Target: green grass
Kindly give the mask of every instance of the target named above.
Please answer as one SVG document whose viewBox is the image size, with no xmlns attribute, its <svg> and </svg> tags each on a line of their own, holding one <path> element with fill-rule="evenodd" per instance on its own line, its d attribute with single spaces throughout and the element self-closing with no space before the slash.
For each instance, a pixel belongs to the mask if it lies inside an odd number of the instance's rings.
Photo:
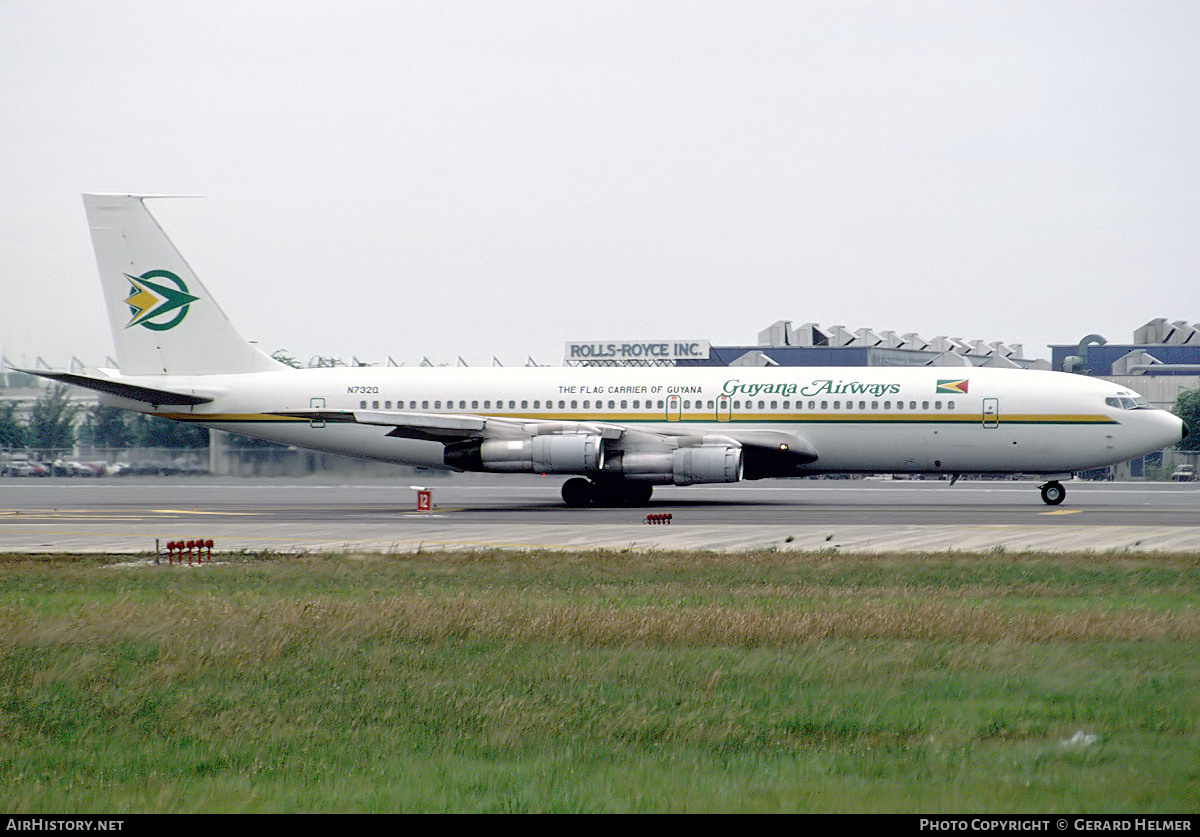
<svg viewBox="0 0 1200 837">
<path fill-rule="evenodd" d="M 129 562 L 129 557 L 0 556 L 0 808 L 11 812 L 376 811 L 1193 813 L 1200 809 L 1200 558 L 1189 556 L 962 554 L 887 556 L 780 553 L 496 553 L 414 555 L 226 556 L 220 564 L 194 568 Z"/>
</svg>

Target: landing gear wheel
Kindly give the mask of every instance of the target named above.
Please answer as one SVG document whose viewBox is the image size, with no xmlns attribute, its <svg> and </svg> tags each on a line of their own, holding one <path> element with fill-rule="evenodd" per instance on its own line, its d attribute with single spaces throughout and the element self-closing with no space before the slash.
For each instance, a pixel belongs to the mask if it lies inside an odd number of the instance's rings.
<svg viewBox="0 0 1200 837">
<path fill-rule="evenodd" d="M 568 507 L 577 508 L 585 507 L 591 504 L 596 496 L 595 487 L 588 479 L 578 478 L 572 478 L 563 484 L 561 492 L 564 501 Z"/>
<path fill-rule="evenodd" d="M 653 485 L 649 483 L 633 483 L 628 486 L 627 493 L 628 505 L 635 507 L 640 507 L 648 505 L 651 499 L 653 489 Z"/>
<path fill-rule="evenodd" d="M 1060 505 L 1064 500 L 1066 495 L 1065 488 L 1057 481 L 1052 481 L 1040 486 L 1042 501 L 1048 505 Z"/>
<path fill-rule="evenodd" d="M 599 506 L 615 508 L 644 506 L 649 503 L 653 488 L 653 484 L 630 481 L 615 481 L 605 480 L 594 484 L 594 503 Z"/>
</svg>

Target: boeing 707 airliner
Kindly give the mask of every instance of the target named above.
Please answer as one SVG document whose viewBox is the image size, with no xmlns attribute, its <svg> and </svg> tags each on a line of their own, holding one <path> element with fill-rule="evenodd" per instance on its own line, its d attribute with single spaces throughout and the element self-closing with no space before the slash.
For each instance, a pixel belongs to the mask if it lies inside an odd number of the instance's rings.
<svg viewBox="0 0 1200 837">
<path fill-rule="evenodd" d="M 1057 372 L 978 368 L 896 367 L 405 368 L 379 367 L 293 369 L 270 357 L 240 335 L 146 208 L 145 196 L 87 194 L 84 201 L 120 369 L 26 372 L 98 391 L 104 404 L 296 446 L 431 469 L 568 475 L 561 492 L 567 506 L 646 504 L 655 485 L 684 485 L 834 473 L 901 473 L 946 475 L 1016 473 L 1040 475 L 1043 502 L 1057 505 L 1066 497 L 1061 480 L 1078 471 L 1125 461 L 1180 441 L 1186 432 L 1181 420 L 1122 387 L 1098 379 Z"/>
</svg>

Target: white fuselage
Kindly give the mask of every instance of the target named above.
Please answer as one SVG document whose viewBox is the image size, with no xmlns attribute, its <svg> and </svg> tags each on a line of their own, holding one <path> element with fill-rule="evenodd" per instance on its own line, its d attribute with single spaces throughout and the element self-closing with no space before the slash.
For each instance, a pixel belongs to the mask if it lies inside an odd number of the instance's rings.
<svg viewBox="0 0 1200 837">
<path fill-rule="evenodd" d="M 295 370 L 281 367 L 279 371 L 224 375 L 120 377 L 116 379 L 209 396 L 213 401 L 190 408 L 156 408 L 110 395 L 105 400 L 119 406 L 292 445 L 430 468 L 446 468 L 442 442 L 389 435 L 389 426 L 309 420 L 295 413 L 375 411 L 551 422 L 584 422 L 620 425 L 634 438 L 639 430 L 670 438 L 775 430 L 805 440 L 818 455 L 799 472 L 989 472 L 1064 473 L 1110 465 L 1179 442 L 1182 424 L 1168 412 L 1135 404 L 1129 391 L 1102 380 L 1053 372 L 956 367 L 873 367 L 421 368 L 369 367 Z"/>
</svg>

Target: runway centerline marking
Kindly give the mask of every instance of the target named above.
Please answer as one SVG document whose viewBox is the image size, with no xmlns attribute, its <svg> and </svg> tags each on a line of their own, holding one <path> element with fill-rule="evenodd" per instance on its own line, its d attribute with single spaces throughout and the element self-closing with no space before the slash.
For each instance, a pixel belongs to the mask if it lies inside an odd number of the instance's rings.
<svg viewBox="0 0 1200 837">
<path fill-rule="evenodd" d="M 260 512 L 220 511 L 205 511 L 197 509 L 188 510 L 168 509 L 154 509 L 150 512 L 157 514 L 205 515 L 232 516 L 257 516 L 261 514 Z"/>
</svg>

